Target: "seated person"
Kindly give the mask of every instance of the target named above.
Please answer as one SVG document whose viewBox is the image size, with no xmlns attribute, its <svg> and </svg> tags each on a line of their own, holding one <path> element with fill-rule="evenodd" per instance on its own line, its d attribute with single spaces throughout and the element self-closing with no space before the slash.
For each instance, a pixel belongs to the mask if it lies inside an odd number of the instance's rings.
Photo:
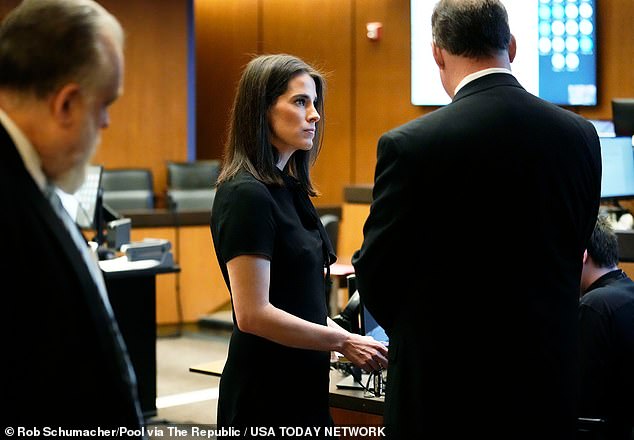
<svg viewBox="0 0 634 440">
<path fill-rule="evenodd" d="M 584 255 L 581 281 L 581 296 L 579 309 L 581 374 L 579 416 L 587 418 L 600 418 L 605 420 L 606 440 L 634 440 L 633 430 L 634 420 L 634 282 L 617 266 L 619 259 L 617 238 L 606 217 L 600 215 Z"/>
</svg>

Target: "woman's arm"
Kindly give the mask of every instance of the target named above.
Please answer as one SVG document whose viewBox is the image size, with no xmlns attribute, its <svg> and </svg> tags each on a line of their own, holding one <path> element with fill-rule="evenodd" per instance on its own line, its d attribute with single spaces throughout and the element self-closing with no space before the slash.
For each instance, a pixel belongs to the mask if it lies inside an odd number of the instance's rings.
<svg viewBox="0 0 634 440">
<path fill-rule="evenodd" d="M 243 255 L 234 258 L 226 264 L 231 284 L 233 304 L 238 327 L 241 331 L 259 336 L 290 347 L 325 351 L 338 351 L 355 365 L 368 371 L 387 367 L 387 347 L 371 338 L 350 333 L 329 320 L 327 326 L 317 324 L 304 320 L 274 306 L 269 301 L 270 271 L 270 261 L 259 256 Z"/>
</svg>

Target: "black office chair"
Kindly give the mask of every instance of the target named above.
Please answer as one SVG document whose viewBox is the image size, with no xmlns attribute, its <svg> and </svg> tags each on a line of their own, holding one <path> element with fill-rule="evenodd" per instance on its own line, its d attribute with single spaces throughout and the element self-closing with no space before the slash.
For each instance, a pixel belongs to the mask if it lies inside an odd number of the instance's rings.
<svg viewBox="0 0 634 440">
<path fill-rule="evenodd" d="M 331 242 L 335 256 L 337 253 L 337 245 L 339 229 L 339 217 L 331 214 L 325 214 L 319 217 L 328 236 Z M 332 292 L 332 279 L 327 280 L 326 293 L 326 299 L 329 305 Z"/>
<path fill-rule="evenodd" d="M 611 100 L 612 116 L 615 134 L 617 136 L 634 136 L 634 98 L 614 98 Z"/>
<path fill-rule="evenodd" d="M 330 214 L 323 214 L 320 218 L 333 247 L 335 254 L 337 254 L 337 246 L 339 231 L 340 219 L 336 215 Z"/>
<path fill-rule="evenodd" d="M 220 169 L 221 162 L 218 160 L 200 160 L 191 162 L 168 162 L 167 167 L 167 194 L 168 206 L 175 211 L 200 210 L 211 210 L 215 194 L 215 188 Z"/>
<path fill-rule="evenodd" d="M 215 196 L 216 190 L 215 188 L 208 188 L 210 189 L 186 190 L 167 190 L 167 194 L 168 206 L 171 210 L 179 212 L 184 211 L 210 211 L 212 207 Z"/>
<path fill-rule="evenodd" d="M 190 162 L 173 162 L 171 161 L 167 163 L 167 181 L 169 189 L 178 190 L 205 189 L 211 187 L 215 187 L 220 171 L 220 160 L 199 160 Z"/>
<path fill-rule="evenodd" d="M 104 169 L 102 177 L 103 199 L 104 203 L 116 211 L 120 211 L 142 209 L 154 209 L 155 194 L 153 187 L 153 178 L 151 170 L 146 168 L 113 168 L 111 169 Z"/>
</svg>

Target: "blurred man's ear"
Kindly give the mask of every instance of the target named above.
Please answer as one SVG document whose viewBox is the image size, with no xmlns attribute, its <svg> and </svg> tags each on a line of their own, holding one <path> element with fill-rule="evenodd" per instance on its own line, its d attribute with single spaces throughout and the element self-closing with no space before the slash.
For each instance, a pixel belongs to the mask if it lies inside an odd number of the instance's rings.
<svg viewBox="0 0 634 440">
<path fill-rule="evenodd" d="M 514 35 L 511 34 L 511 39 L 509 45 L 508 51 L 509 57 L 509 62 L 511 63 L 513 62 L 516 55 L 517 45 L 516 39 L 515 39 Z"/>
<path fill-rule="evenodd" d="M 77 113 L 81 104 L 81 89 L 79 85 L 75 83 L 70 83 L 65 85 L 54 93 L 51 98 L 50 105 L 52 115 L 59 124 L 65 127 L 73 123 L 74 119 L 77 117 Z"/>
<path fill-rule="evenodd" d="M 440 70 L 444 70 L 445 63 L 441 48 L 434 43 L 432 42 L 431 44 L 433 57 Z"/>
<path fill-rule="evenodd" d="M 588 259 L 588 254 L 587 250 L 588 249 L 584 250 L 583 258 L 583 262 L 585 265 Z"/>
</svg>

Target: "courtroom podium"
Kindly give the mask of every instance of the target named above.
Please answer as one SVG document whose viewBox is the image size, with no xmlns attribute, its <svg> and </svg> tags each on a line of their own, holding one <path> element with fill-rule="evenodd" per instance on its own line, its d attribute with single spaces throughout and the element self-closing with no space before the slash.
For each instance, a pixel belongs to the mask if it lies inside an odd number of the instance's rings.
<svg viewBox="0 0 634 440">
<path fill-rule="evenodd" d="M 175 265 L 166 267 L 160 266 L 141 268 L 133 266 L 127 270 L 103 271 L 105 281 L 111 305 L 121 333 L 126 345 L 136 375 L 141 409 L 146 419 L 157 415 L 156 400 L 157 393 L 156 343 L 156 276 L 160 274 L 179 272 L 180 268 Z"/>
</svg>

